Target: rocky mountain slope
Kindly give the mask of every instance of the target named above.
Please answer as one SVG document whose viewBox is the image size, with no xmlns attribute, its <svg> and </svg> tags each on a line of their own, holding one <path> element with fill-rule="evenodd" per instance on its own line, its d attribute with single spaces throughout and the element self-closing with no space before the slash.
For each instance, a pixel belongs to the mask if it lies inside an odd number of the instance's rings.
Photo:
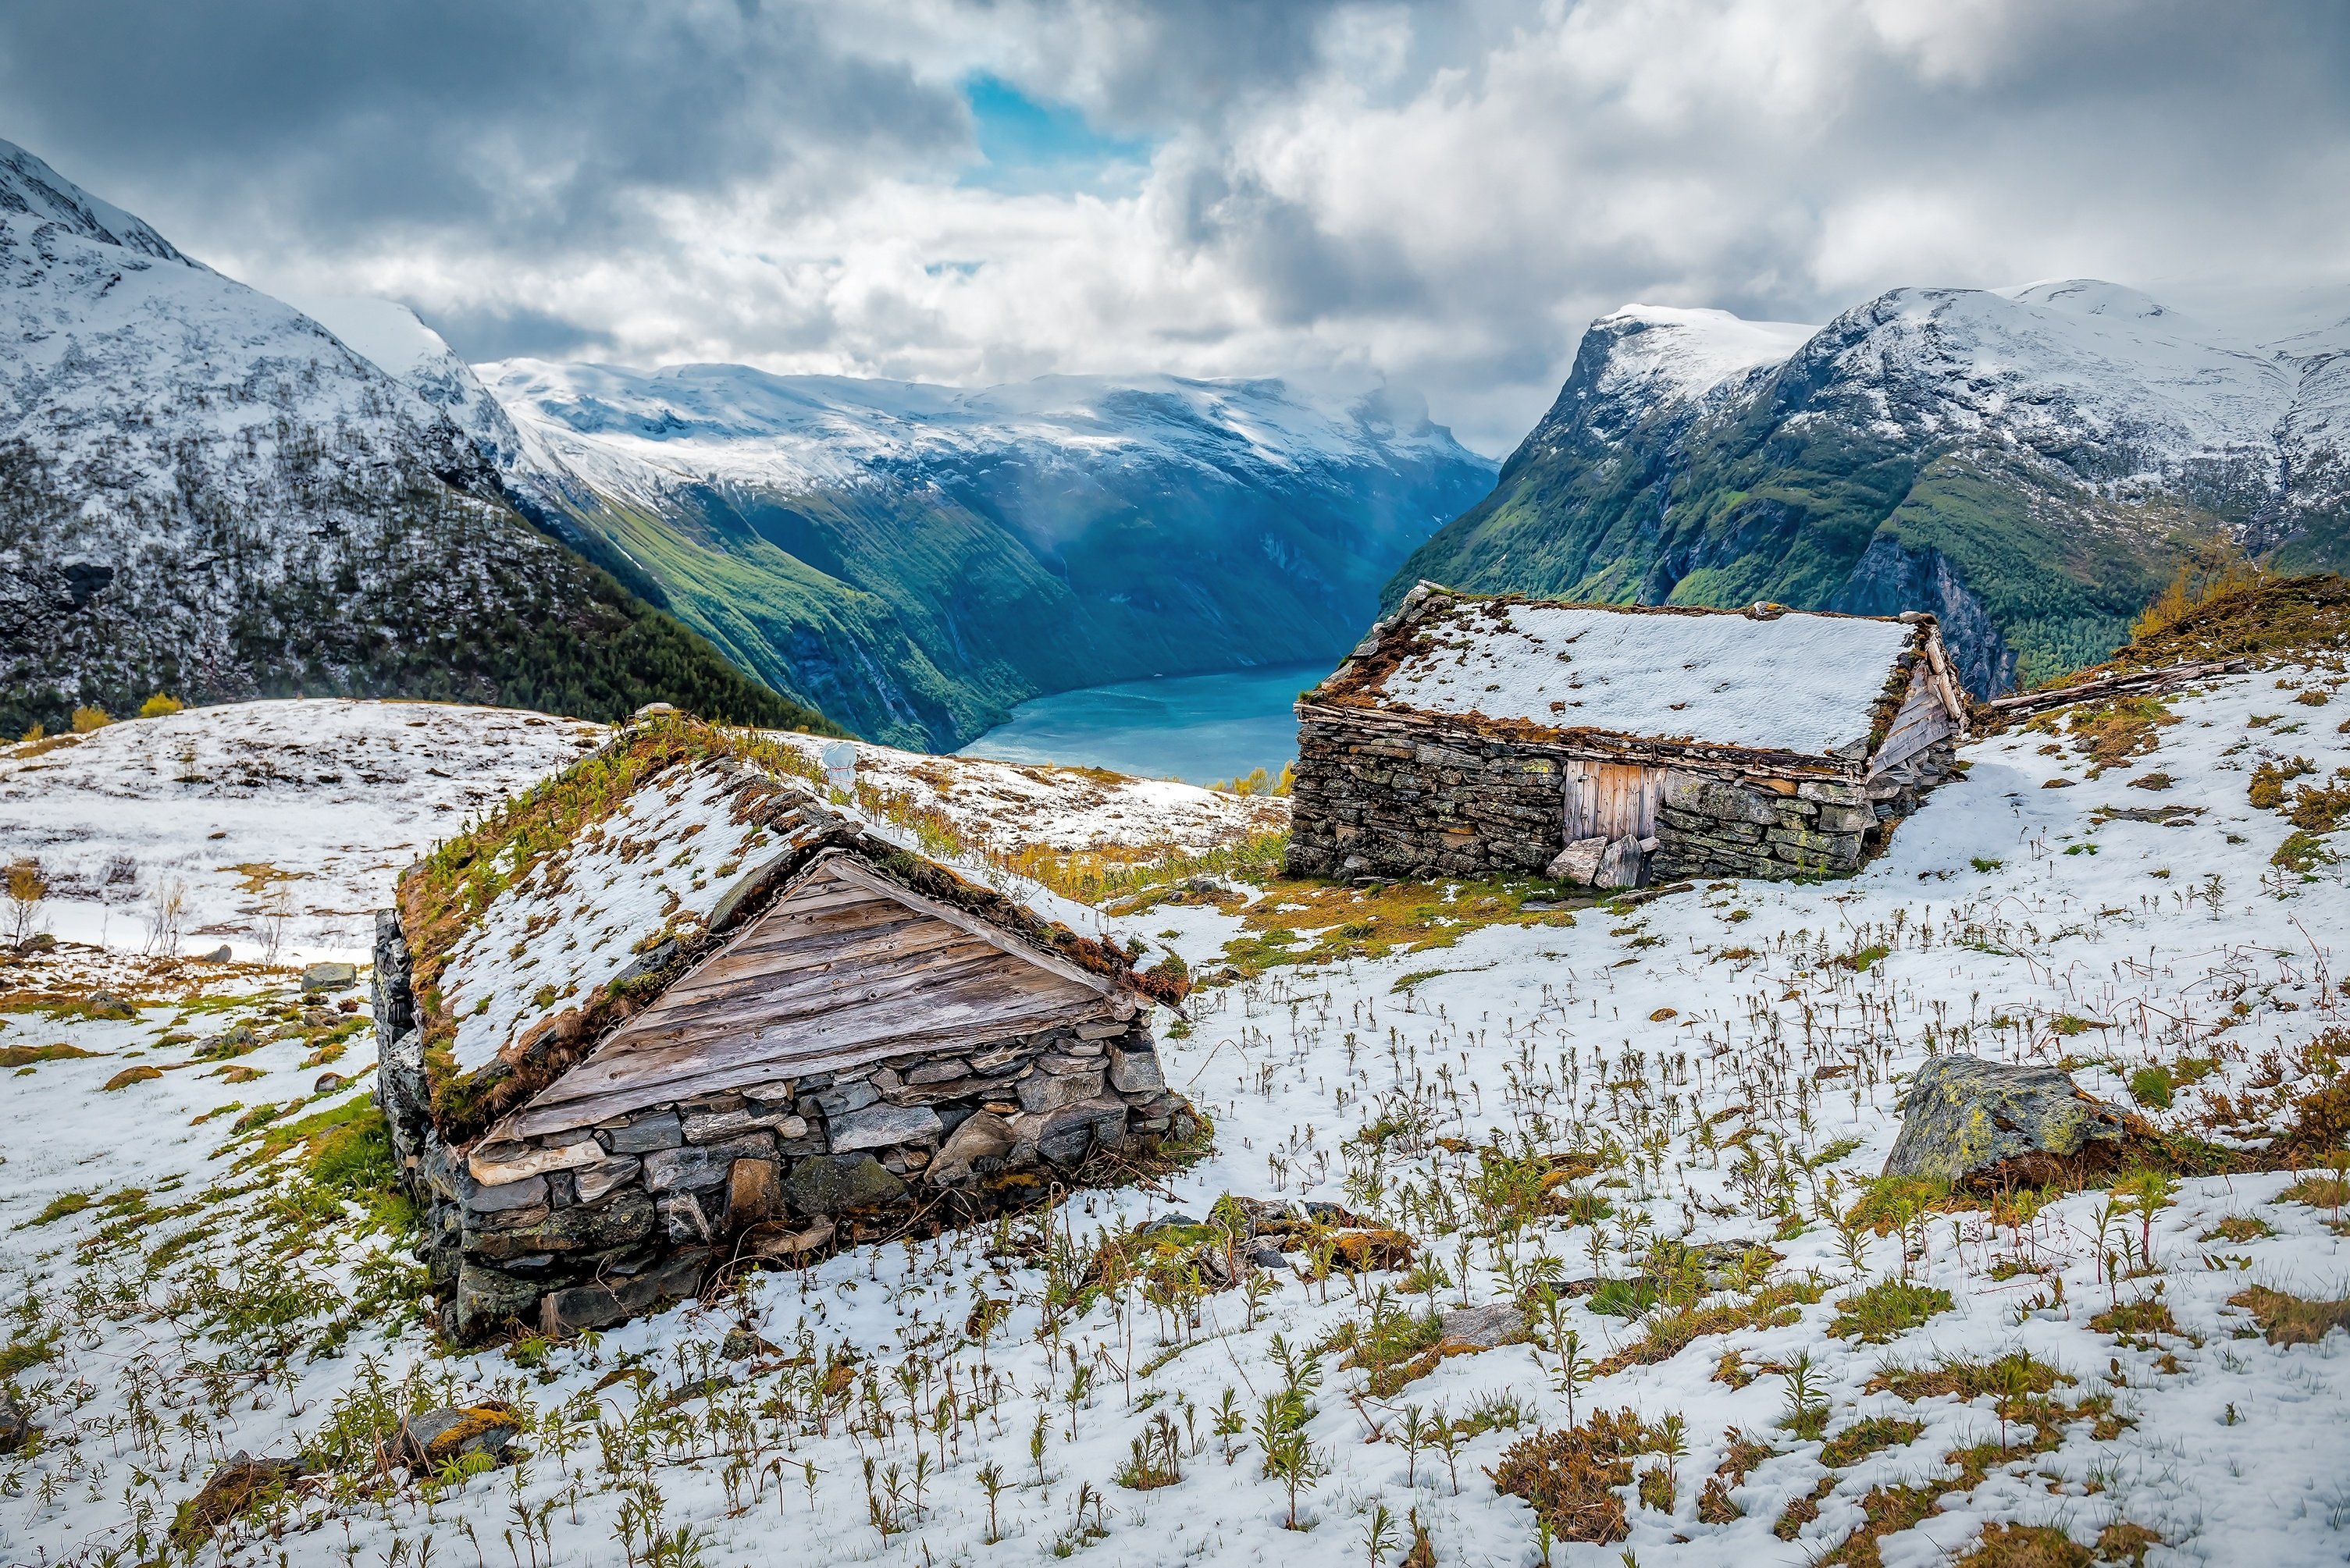
<svg viewBox="0 0 2350 1568">
<path fill-rule="evenodd" d="M 1285 382 L 1056 377 L 973 392 L 922 384 L 768 374 L 739 366 L 687 365 L 647 374 L 611 367 L 515 360 L 479 368 L 524 442 L 507 471 L 515 491 L 591 552 L 599 545 L 744 668 L 871 738 L 949 748 L 1000 721 L 1009 705 L 1036 693 L 1138 677 L 1315 659 L 1342 651 L 1375 610 L 1378 587 L 1413 545 L 1489 487 L 1493 465 L 1459 445 L 1410 399 L 1384 392 L 1318 395 Z"/>
<path fill-rule="evenodd" d="M 59 723 L 78 704 L 121 711 L 161 691 L 198 701 L 286 693 L 356 692 L 459 697 L 609 718 L 658 697 L 715 714 L 784 726 L 814 717 L 741 675 L 702 639 L 525 523 L 503 500 L 503 481 L 475 431 L 296 310 L 193 262 L 145 223 L 84 192 L 23 150 L 0 142 L 0 733 Z"/>
<path fill-rule="evenodd" d="M 2294 570 L 2350 562 L 2350 323 L 2264 346 L 2242 342 L 2125 287 L 2078 279 L 2008 290 L 1898 288 L 1818 327 L 1743 321 L 1724 313 L 1633 306 L 1591 325 L 1557 402 L 1506 463 L 1493 494 L 1436 534 L 1388 583 L 1389 603 L 1422 576 L 1469 588 L 1527 590 L 1609 600 L 1729 605 L 1760 599 L 1870 613 L 1924 607 L 1939 613 L 1973 689 L 1985 693 L 2094 661 L 2113 649 L 2189 543 L 2225 535 Z"/>
</svg>

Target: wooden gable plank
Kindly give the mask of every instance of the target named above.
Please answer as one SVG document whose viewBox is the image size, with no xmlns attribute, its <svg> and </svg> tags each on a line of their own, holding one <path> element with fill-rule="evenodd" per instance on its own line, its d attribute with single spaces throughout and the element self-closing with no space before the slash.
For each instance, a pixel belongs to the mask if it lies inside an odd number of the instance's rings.
<svg viewBox="0 0 2350 1568">
<path fill-rule="evenodd" d="M 1097 974 L 1027 942 L 968 912 L 905 888 L 844 856 L 834 864 L 835 876 L 857 883 L 962 928 L 1014 957 L 1057 974 L 1097 993 L 1107 995 L 1118 987 L 1110 977 Z"/>
<path fill-rule="evenodd" d="M 915 998 L 910 1010 L 919 1012 L 928 992 L 951 992 L 990 975 L 1007 961 L 1002 955 L 977 943 L 966 950 L 938 952 L 886 970 L 849 969 L 825 978 L 829 983 L 799 986 L 787 995 L 773 995 L 754 983 L 738 989 L 716 992 L 673 1009 L 649 1010 L 612 1036 L 613 1043 L 653 1042 L 712 1026 L 778 1026 L 868 1000 L 892 996 Z"/>
</svg>

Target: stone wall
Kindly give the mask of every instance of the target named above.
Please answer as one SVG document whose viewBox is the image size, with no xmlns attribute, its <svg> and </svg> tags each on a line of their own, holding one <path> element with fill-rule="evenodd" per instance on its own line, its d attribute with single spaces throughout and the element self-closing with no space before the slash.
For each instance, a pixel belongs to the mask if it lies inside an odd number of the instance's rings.
<svg viewBox="0 0 2350 1568">
<path fill-rule="evenodd" d="M 1564 818 L 1563 786 L 1557 758 L 1539 750 L 1464 736 L 1423 741 L 1396 731 L 1308 718 L 1300 722 L 1288 864 L 1293 874 L 1341 877 L 1368 875 L 1399 877 L 1539 876 L 1560 849 Z"/>
<path fill-rule="evenodd" d="M 1564 750 L 1460 735 L 1424 738 L 1383 726 L 1308 718 L 1301 722 L 1287 866 L 1293 875 L 1346 877 L 1373 876 L 1415 879 L 1544 875 L 1565 849 Z M 1894 820 L 1916 808 L 1925 791 L 1950 772 L 1952 749 L 1947 742 L 1922 752 L 1890 774 L 1869 780 L 1805 777 L 1762 779 L 1675 771 L 1660 805 L 1655 840 L 1627 847 L 1636 869 L 1627 880 L 1729 876 L 1779 879 L 1849 874 L 1881 845 Z"/>
<path fill-rule="evenodd" d="M 423 1253 L 449 1333 L 470 1341 L 512 1318 L 548 1330 L 606 1325 L 699 1290 L 712 1267 L 731 1260 L 787 1261 L 899 1227 L 918 1210 L 968 1220 L 1032 1200 L 1101 1152 L 1153 1152 L 1163 1139 L 1188 1141 L 1198 1130 L 1188 1103 L 1165 1086 L 1146 1013 L 1127 1021 L 1068 1025 L 951 1053 L 920 1052 L 836 1074 L 806 1075 L 650 1106 L 588 1128 L 455 1153 L 423 1117 L 422 1066 L 412 1030 L 380 1055 L 380 1093 L 426 1224 Z M 405 1017 L 405 955 L 390 916 L 378 931 L 378 1016 Z"/>
</svg>

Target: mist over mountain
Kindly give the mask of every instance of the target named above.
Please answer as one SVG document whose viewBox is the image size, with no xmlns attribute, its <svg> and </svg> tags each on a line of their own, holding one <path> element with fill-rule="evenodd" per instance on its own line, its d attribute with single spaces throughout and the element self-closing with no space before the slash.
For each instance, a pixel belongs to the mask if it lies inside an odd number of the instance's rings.
<svg viewBox="0 0 2350 1568">
<path fill-rule="evenodd" d="M 2256 344 L 2112 283 L 2070 279 L 2007 289 L 1894 288 L 1820 327 L 1743 321 L 1724 312 L 1631 306 L 1591 324 L 1556 403 L 1504 464 L 1495 491 L 1415 551 L 1385 589 L 1390 602 L 1422 576 L 1472 589 L 1528 591 L 1603 600 L 1724 606 L 1761 600 L 1871 614 L 1921 607 L 1939 614 L 1971 688 L 1985 694 L 2095 661 L 2123 641 L 2129 621 L 2195 545 L 2226 537 L 2293 570 L 2350 564 L 2350 323 Z"/>
</svg>

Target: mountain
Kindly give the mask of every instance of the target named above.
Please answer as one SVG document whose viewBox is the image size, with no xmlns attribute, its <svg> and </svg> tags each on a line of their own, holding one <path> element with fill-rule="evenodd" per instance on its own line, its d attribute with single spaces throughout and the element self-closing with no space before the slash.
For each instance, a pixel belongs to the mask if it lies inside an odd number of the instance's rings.
<svg viewBox="0 0 2350 1568">
<path fill-rule="evenodd" d="M 1495 465 L 1461 446 L 1411 399 L 1388 390 L 1324 392 L 1282 381 L 1059 376 L 983 390 L 843 378 L 774 375 L 735 365 L 682 365 L 648 373 L 609 366 L 512 360 L 476 368 L 521 440 L 520 456 L 501 458 L 511 493 L 546 526 L 606 562 L 764 680 L 875 740 L 945 750 L 970 739 L 1033 694 L 1143 676 L 1326 659 L 1350 645 L 1376 607 L 1378 587 L 1414 545 L 1490 487 Z"/>
<path fill-rule="evenodd" d="M 80 190 L 28 152 L 0 141 L 0 735 L 61 722 L 78 704 L 120 711 L 161 691 L 198 702 L 305 692 L 459 698 L 608 718 L 660 698 L 715 715 L 782 725 L 817 722 L 813 714 L 746 679 L 705 641 L 526 522 L 507 503 L 494 452 L 457 408 L 431 400 L 301 312 L 194 262 L 146 223 Z M 484 395 L 473 413 L 504 421 Z"/>
<path fill-rule="evenodd" d="M 2350 565 L 2350 323 L 2264 346 L 2243 342 L 2123 286 L 2077 279 L 2002 290 L 1900 287 L 1817 327 L 1743 321 L 1724 312 L 1632 306 L 1591 324 L 1558 400 L 1503 466 L 1494 491 L 1415 551 L 1384 590 L 1389 604 L 1422 576 L 1472 589 L 1529 591 L 1611 601 L 1727 606 L 1760 599 L 1871 614 L 1921 607 L 1939 613 L 1972 689 L 1984 694 L 2095 661 L 2123 641 L 2130 620 L 2191 548 L 2222 535 L 2294 570 Z"/>
</svg>

